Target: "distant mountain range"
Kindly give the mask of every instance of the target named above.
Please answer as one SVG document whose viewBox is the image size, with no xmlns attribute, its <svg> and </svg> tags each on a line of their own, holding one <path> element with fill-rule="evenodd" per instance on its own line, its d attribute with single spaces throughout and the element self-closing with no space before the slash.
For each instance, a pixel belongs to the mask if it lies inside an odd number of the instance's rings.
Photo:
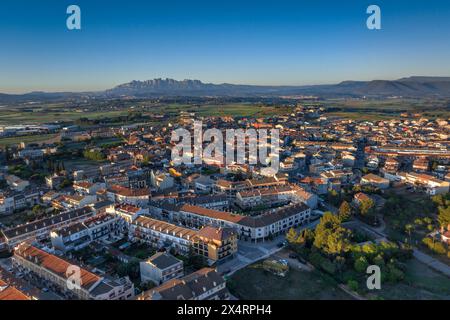
<svg viewBox="0 0 450 320">
<path fill-rule="evenodd" d="M 98 98 L 115 98 L 126 97 L 147 98 L 167 96 L 188 96 L 193 97 L 210 96 L 253 97 L 262 96 L 266 97 L 275 96 L 304 95 L 311 95 L 325 97 L 386 97 L 391 96 L 414 97 L 441 97 L 450 98 L 450 77 L 419 77 L 415 76 L 392 81 L 386 80 L 360 81 L 345 81 L 338 84 L 328 85 L 293 86 L 266 86 L 204 83 L 198 80 L 187 80 L 179 81 L 171 79 L 158 79 L 143 81 L 132 81 L 101 92 L 92 92 L 76 93 L 66 92 L 60 93 L 34 92 L 20 95 L 0 94 L 0 103 L 8 103 L 44 100 L 56 100 L 85 97 Z"/>
</svg>

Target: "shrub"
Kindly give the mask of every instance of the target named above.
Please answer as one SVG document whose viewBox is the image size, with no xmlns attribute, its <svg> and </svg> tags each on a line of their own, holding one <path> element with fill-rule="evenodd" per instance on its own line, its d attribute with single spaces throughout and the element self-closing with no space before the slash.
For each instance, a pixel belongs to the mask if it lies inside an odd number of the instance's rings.
<svg viewBox="0 0 450 320">
<path fill-rule="evenodd" d="M 320 265 L 322 269 L 328 273 L 333 275 L 336 271 L 336 265 L 334 264 L 329 260 L 324 258 Z"/>
<path fill-rule="evenodd" d="M 362 256 L 355 260 L 354 267 L 355 270 L 360 273 L 366 272 L 368 265 L 369 265 L 367 259 L 364 257 Z"/>
<path fill-rule="evenodd" d="M 396 265 L 390 264 L 389 264 L 387 269 L 386 272 L 386 280 L 390 282 L 398 282 L 403 280 L 404 278 L 404 273 L 399 269 L 394 266 Z"/>
<path fill-rule="evenodd" d="M 443 244 L 439 242 L 436 242 L 432 248 L 433 252 L 438 253 L 436 254 L 440 254 L 442 255 L 447 253 L 447 251 Z"/>
<path fill-rule="evenodd" d="M 348 280 L 347 285 L 349 288 L 349 289 L 353 291 L 357 291 L 359 287 L 358 282 L 356 280 L 350 279 L 352 280 Z"/>
<path fill-rule="evenodd" d="M 427 237 L 422 240 L 422 241 L 427 247 L 435 253 L 438 254 L 442 255 L 447 253 L 447 251 L 445 247 L 442 243 L 438 242 L 434 242 L 434 244 L 432 239 L 428 237 Z"/>
</svg>

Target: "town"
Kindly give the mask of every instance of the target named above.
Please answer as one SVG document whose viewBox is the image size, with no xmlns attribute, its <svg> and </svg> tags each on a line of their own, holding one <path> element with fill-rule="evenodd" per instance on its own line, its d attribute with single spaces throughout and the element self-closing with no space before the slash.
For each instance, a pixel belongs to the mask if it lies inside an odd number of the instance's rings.
<svg viewBox="0 0 450 320">
<path fill-rule="evenodd" d="M 138 104 L 103 113 L 103 118 L 90 118 L 90 109 L 76 119 L 10 124 L 1 126 L 0 181 L 0 299 L 167 300 L 334 298 L 338 299 L 405 298 L 393 296 L 400 285 L 408 298 L 448 298 L 450 269 L 450 174 L 449 123 L 447 118 L 430 118 L 411 112 L 375 119 L 359 119 L 331 114 L 320 101 L 296 97 L 264 105 L 253 103 L 245 104 L 226 115 L 204 104 L 195 100 L 185 107 L 167 107 L 159 100 L 160 109 Z M 264 144 L 272 155 L 276 150 L 279 162 L 276 170 L 268 170 L 265 162 L 178 162 L 173 161 L 172 152 L 178 141 L 172 140 L 172 132 L 180 128 L 192 133 L 200 120 L 204 129 L 278 130 L 277 149 L 267 140 Z M 382 290 L 372 290 L 365 287 L 368 265 L 378 265 L 382 271 Z M 448 285 L 440 291 L 412 280 L 418 269 Z M 73 266 L 79 268 L 79 286 L 68 286 Z M 315 287 L 309 294 L 294 285 L 305 278 Z M 280 288 L 288 282 L 293 286 L 285 292 Z M 250 114 L 240 114 L 242 108 L 255 110 Z M 201 140 L 202 148 L 209 143 Z"/>
</svg>

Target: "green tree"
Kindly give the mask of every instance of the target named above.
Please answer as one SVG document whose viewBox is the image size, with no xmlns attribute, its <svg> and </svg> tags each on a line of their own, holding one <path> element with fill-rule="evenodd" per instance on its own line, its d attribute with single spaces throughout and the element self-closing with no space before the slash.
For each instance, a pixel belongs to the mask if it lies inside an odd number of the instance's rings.
<svg viewBox="0 0 450 320">
<path fill-rule="evenodd" d="M 383 256 L 380 254 L 376 256 L 373 260 L 373 264 L 374 264 L 380 267 L 380 268 L 384 267 L 385 264 Z"/>
<path fill-rule="evenodd" d="M 374 214 L 374 208 L 375 204 L 373 200 L 370 198 L 366 199 L 365 199 L 360 202 L 360 206 L 359 207 L 361 215 L 366 216 L 368 216 Z"/>
<path fill-rule="evenodd" d="M 309 229 L 304 229 L 301 234 L 302 242 L 304 243 L 305 247 L 310 248 L 313 244 L 315 237 L 315 233 L 313 230 Z"/>
<path fill-rule="evenodd" d="M 342 222 L 348 221 L 351 217 L 352 211 L 352 209 L 350 205 L 347 201 L 344 200 L 341 204 L 340 209 L 339 207 L 338 215 L 339 217 Z"/>
<path fill-rule="evenodd" d="M 314 247 L 318 248 L 328 255 L 338 255 L 342 253 L 347 252 L 350 248 L 350 243 L 351 231 L 341 226 L 341 222 L 339 218 L 331 213 L 326 211 L 321 219 L 315 231 Z"/>
<path fill-rule="evenodd" d="M 411 243 L 411 237 L 413 232 L 415 228 L 413 224 L 409 224 L 405 225 L 405 231 L 409 236 L 409 243 Z"/>
<path fill-rule="evenodd" d="M 439 209 L 438 219 L 439 225 L 443 227 L 447 227 L 450 223 L 450 207 L 445 207 L 441 206 L 437 209 Z"/>
<path fill-rule="evenodd" d="M 105 156 L 102 152 L 95 150 L 87 150 L 83 152 L 83 156 L 87 159 L 95 161 L 101 161 L 105 160 L 106 157 Z"/>
<path fill-rule="evenodd" d="M 298 238 L 299 237 L 297 232 L 294 228 L 290 228 L 287 234 L 286 235 L 286 240 L 291 244 L 297 244 Z"/>
<path fill-rule="evenodd" d="M 366 258 L 367 257 L 362 256 L 355 260 L 354 264 L 354 268 L 357 272 L 361 273 L 366 272 L 367 268 L 369 264 Z"/>
<path fill-rule="evenodd" d="M 350 279 L 349 281 L 348 279 L 347 286 L 348 286 L 350 290 L 355 291 L 357 291 L 359 287 L 358 282 L 356 280 Z"/>
<path fill-rule="evenodd" d="M 329 191 L 327 195 L 327 199 L 331 204 L 336 206 L 339 205 L 340 200 L 340 196 L 338 192 L 337 191 L 333 189 L 334 190 Z"/>
<path fill-rule="evenodd" d="M 387 269 L 385 272 L 387 281 L 392 282 L 398 282 L 403 280 L 404 279 L 404 275 L 403 271 L 396 267 L 395 263 L 390 263 L 387 265 Z"/>
</svg>

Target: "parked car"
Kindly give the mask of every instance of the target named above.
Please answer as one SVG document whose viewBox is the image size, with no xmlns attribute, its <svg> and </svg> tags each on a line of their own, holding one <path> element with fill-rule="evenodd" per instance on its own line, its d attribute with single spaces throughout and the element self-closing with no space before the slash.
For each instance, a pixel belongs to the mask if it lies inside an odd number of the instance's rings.
<svg viewBox="0 0 450 320">
<path fill-rule="evenodd" d="M 278 261 L 280 262 L 280 263 L 287 266 L 288 265 L 288 261 L 286 259 L 282 259 Z"/>
</svg>

